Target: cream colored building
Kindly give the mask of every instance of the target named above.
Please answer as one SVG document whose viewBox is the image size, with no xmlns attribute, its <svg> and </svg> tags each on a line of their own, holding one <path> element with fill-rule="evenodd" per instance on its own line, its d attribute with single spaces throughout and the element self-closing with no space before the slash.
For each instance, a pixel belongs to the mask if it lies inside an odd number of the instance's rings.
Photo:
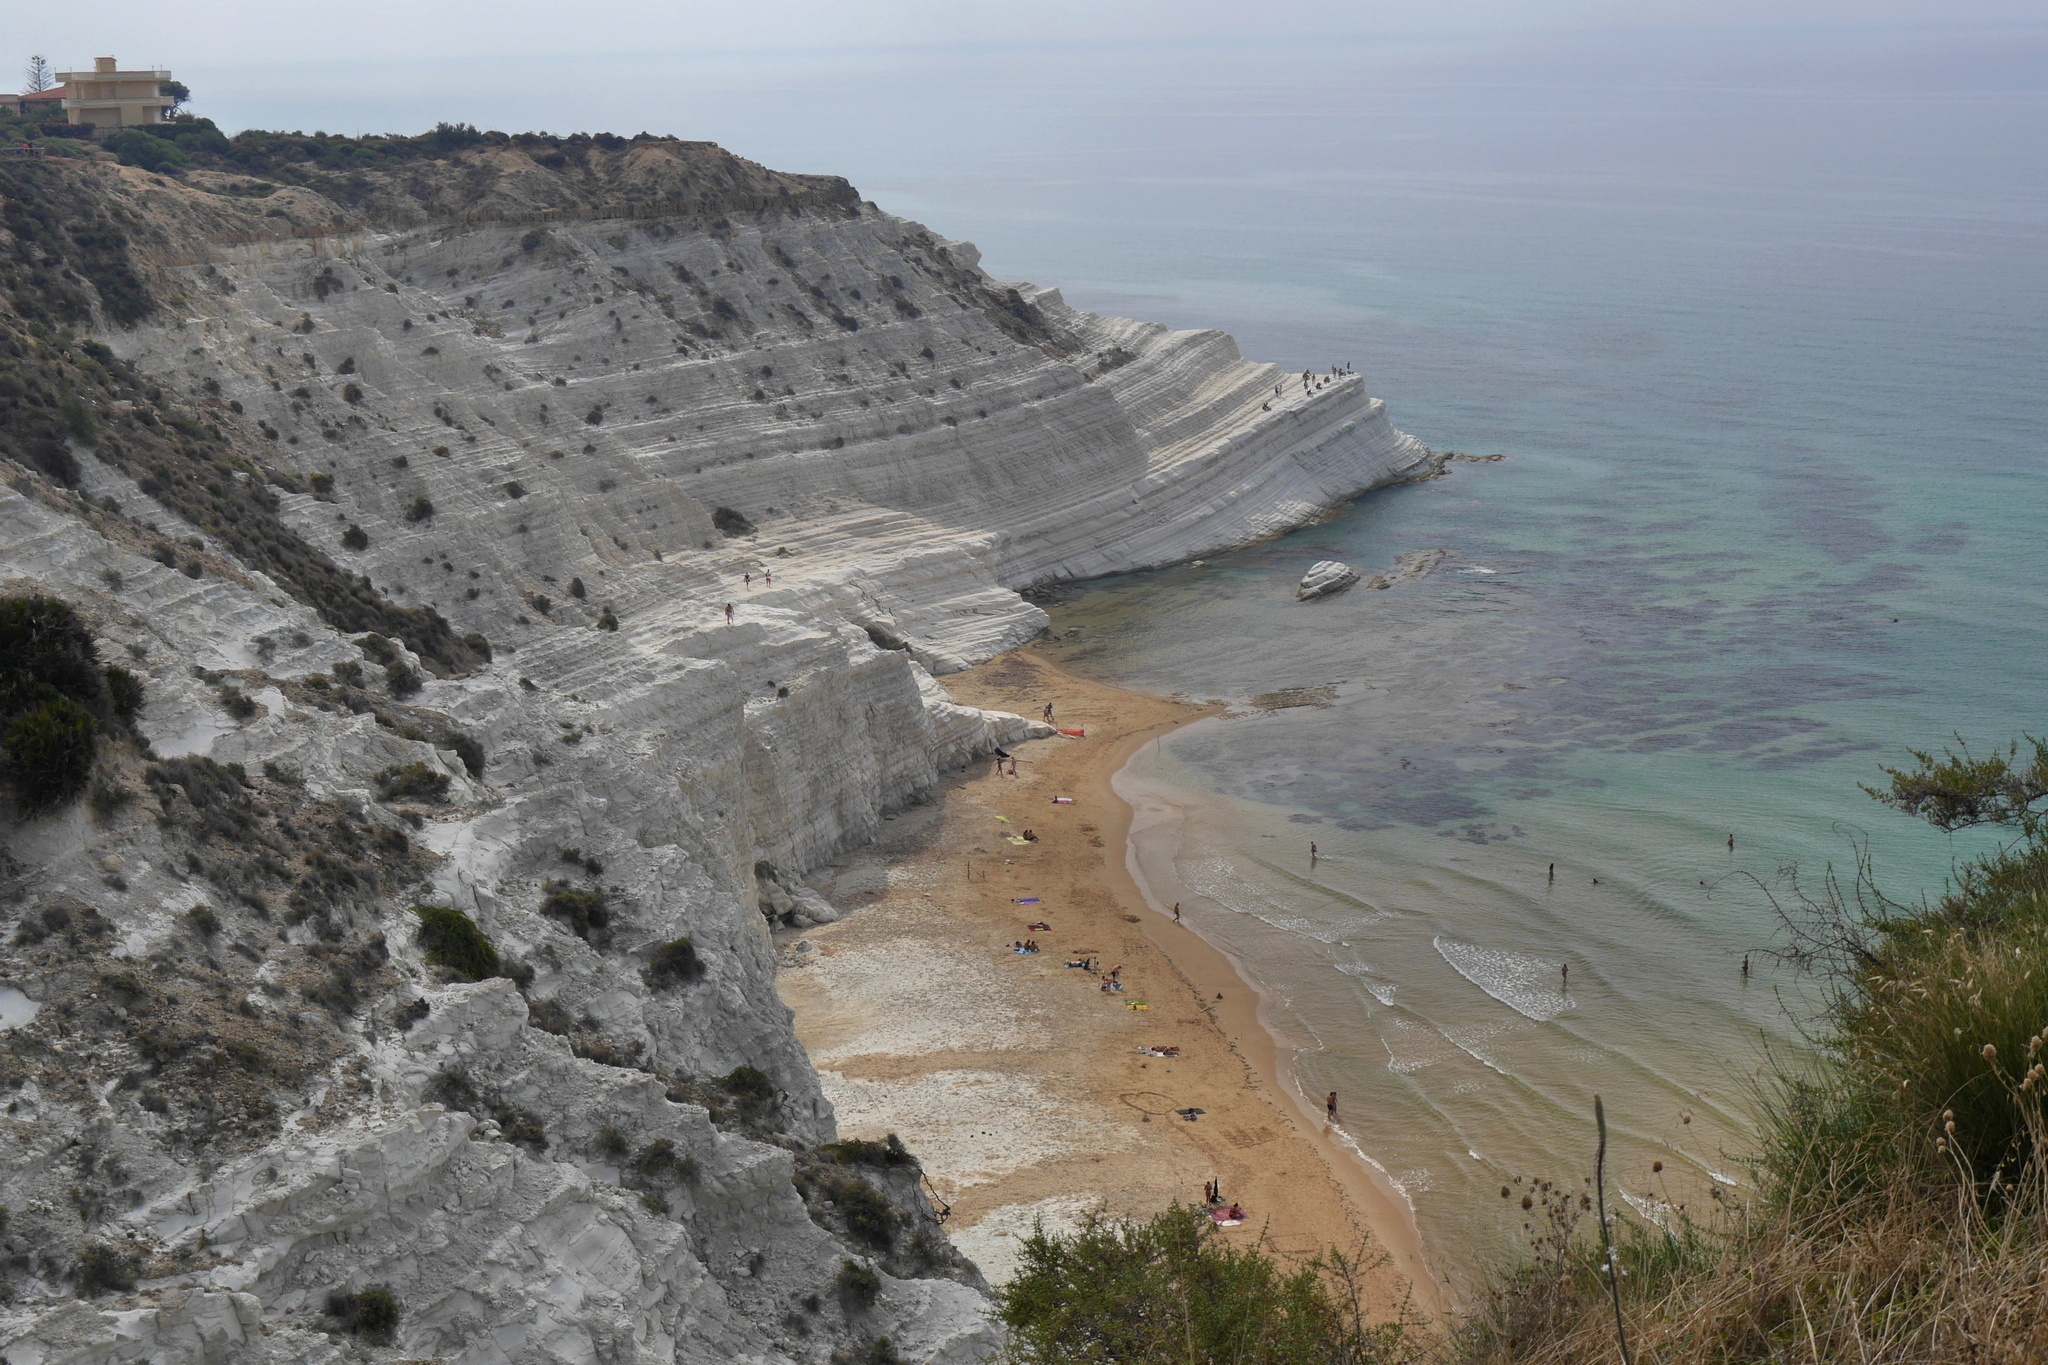
<svg viewBox="0 0 2048 1365">
<path fill-rule="evenodd" d="M 160 94 L 160 84 L 172 78 L 169 70 L 119 70 L 114 56 L 95 58 L 92 72 L 56 72 L 56 79 L 63 83 L 64 105 L 70 125 L 93 124 L 97 131 L 163 123 L 163 111 L 174 102 L 172 97 Z"/>
</svg>

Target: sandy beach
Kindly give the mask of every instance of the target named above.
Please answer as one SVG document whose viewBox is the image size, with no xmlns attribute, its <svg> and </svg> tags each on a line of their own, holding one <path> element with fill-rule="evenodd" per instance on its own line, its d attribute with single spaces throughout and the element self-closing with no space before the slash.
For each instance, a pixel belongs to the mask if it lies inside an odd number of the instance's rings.
<svg viewBox="0 0 2048 1365">
<path fill-rule="evenodd" d="M 959 701 L 1036 716 L 1050 702 L 1060 726 L 1087 732 L 1022 745 L 1013 778 L 985 761 L 949 781 L 939 800 L 894 817 L 881 840 L 810 879 L 847 914 L 836 924 L 781 935 L 780 987 L 849 1137 L 898 1133 L 923 1160 L 956 1241 L 998 1283 L 1014 1269 L 1018 1239 L 1040 1220 L 1050 1229 L 1070 1227 L 1092 1210 L 1144 1217 L 1175 1201 L 1198 1202 L 1211 1179 L 1249 1215 L 1229 1236 L 1257 1239 L 1285 1254 L 1365 1247 L 1385 1257 L 1372 1288 L 1390 1311 L 1406 1296 L 1425 1314 L 1441 1309 L 1406 1202 L 1354 1156 L 1286 1077 L 1254 996 L 1224 956 L 1147 900 L 1125 865 L 1130 811 L 1110 782 L 1137 747 L 1210 711 L 1077 678 L 1026 647 L 944 681 Z M 1124 990 L 1105 993 L 1101 984 L 1119 966 Z M 1023 955 L 1011 945 L 1034 938 L 1043 951 Z"/>
</svg>

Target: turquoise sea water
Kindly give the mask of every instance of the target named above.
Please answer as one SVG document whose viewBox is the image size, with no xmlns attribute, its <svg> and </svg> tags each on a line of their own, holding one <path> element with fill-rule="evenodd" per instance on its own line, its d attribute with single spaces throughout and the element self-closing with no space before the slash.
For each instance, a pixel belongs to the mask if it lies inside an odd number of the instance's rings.
<svg viewBox="0 0 2048 1365">
<path fill-rule="evenodd" d="M 1341 1092 L 1345 1130 L 1407 1193 L 1440 1265 L 1513 1243 L 1520 1224 L 1498 1193 L 1513 1174 L 1577 1177 L 1590 1166 L 1592 1095 L 1602 1094 L 1618 1126 L 1621 1185 L 1639 1213 L 1740 1193 L 1755 1070 L 1769 1050 L 1797 1058 L 1807 990 L 1770 959 L 1780 904 L 1867 845 L 1884 887 L 1905 899 L 1938 889 L 1953 860 L 1982 848 L 1913 826 L 1858 791 L 1885 764 L 1958 730 L 1982 743 L 2040 727 L 2047 621 L 2042 358 L 2048 306 L 2041 163 L 2018 173 L 1984 147 L 2042 146 L 2039 103 L 1872 87 L 1767 90 L 1438 92 L 1371 127 L 1410 129 L 1437 157 L 1377 146 L 1362 125 L 1210 179 L 1198 214 L 1185 184 L 1122 186 L 1110 197 L 1127 212 L 1155 205 L 1155 254 L 1076 300 L 1156 315 L 1155 297 L 1234 328 L 1252 352 L 1301 364 L 1352 360 L 1403 425 L 1437 447 L 1509 457 L 1365 499 L 1331 523 L 1213 561 L 1088 585 L 1055 611 L 1063 659 L 1116 682 L 1239 701 L 1286 688 L 1327 688 L 1325 702 L 1207 724 L 1141 756 L 1127 773 L 1140 871 L 1254 979 L 1306 1093 Z M 1290 589 L 1311 561 L 1340 558 L 1370 573 L 1416 551 L 1444 552 L 1428 577 L 1301 606 Z M 1477 127 L 1452 127 L 1461 98 Z"/>
<path fill-rule="evenodd" d="M 1885 888 L 1911 899 L 1980 847 L 1913 826 L 1860 793 L 1879 767 L 1956 730 L 1984 743 L 2043 726 L 2048 490 L 2042 457 L 2048 265 L 2040 93 L 1951 82 L 1879 41 L 1867 53 L 1767 52 L 1733 41 L 1696 53 L 1565 49 L 1544 72 L 1508 53 L 1475 76 L 1418 58 L 1386 67 L 1392 90 L 1336 59 L 1216 58 L 1203 86 L 1124 102 L 1116 140 L 1049 109 L 980 176 L 935 173 L 877 197 L 981 242 L 994 270 L 1061 282 L 1077 304 L 1232 329 L 1249 353 L 1298 366 L 1352 361 L 1402 425 L 1438 448 L 1509 457 L 1365 499 L 1331 523 L 1213 561 L 1088 585 L 1055 610 L 1062 658 L 1112 681 L 1237 701 L 1285 688 L 1328 688 L 1328 702 L 1207 724 L 1142 756 L 1128 772 L 1140 872 L 1253 979 L 1308 1095 L 1339 1090 L 1345 1132 L 1407 1192 L 1437 1263 L 1469 1267 L 1520 1232 L 1498 1188 L 1515 1174 L 1575 1177 L 1589 1168 L 1595 1092 L 1617 1123 L 1620 1184 L 1640 1214 L 1740 1193 L 1755 1070 L 1770 1049 L 1797 1058 L 1807 990 L 1767 956 L 1795 866 L 1809 885 L 1867 844 Z M 1300 606 L 1290 590 L 1309 562 L 1338 557 L 1371 572 L 1410 552 L 1441 550 L 1428 577 Z"/>
<path fill-rule="evenodd" d="M 1340 1091 L 1345 1131 L 1406 1190 L 1439 1265 L 1513 1246 L 1520 1221 L 1497 1191 L 1515 1173 L 1574 1178 L 1589 1166 L 1593 1093 L 1617 1123 L 1620 1182 L 1639 1211 L 1739 1190 L 1751 1078 L 1767 1047 L 1798 1057 L 1803 988 L 1765 956 L 1787 874 L 1850 865 L 1861 838 L 1893 895 L 1919 896 L 1983 843 L 1944 839 L 1878 807 L 1857 790 L 1908 748 L 2043 729 L 2048 646 L 2048 382 L 2048 28 L 1778 28 L 1074 47 L 778 52 L 704 59 L 642 54 L 533 72 L 579 93 L 573 112 L 502 70 L 451 113 L 486 125 L 646 127 L 711 138 L 774 167 L 844 173 L 880 204 L 980 245 L 993 273 L 1060 285 L 1078 306 L 1234 332 L 1246 354 L 1296 368 L 1352 361 L 1401 426 L 1437 447 L 1508 458 L 1367 498 L 1330 523 L 1210 562 L 1088 585 L 1056 609 L 1062 657 L 1106 679 L 1209 698 L 1327 687 L 1327 703 L 1206 724 L 1141 756 L 1127 773 L 1141 873 L 1254 980 L 1306 1094 Z M 1304 606 L 1290 596 L 1309 562 L 1339 557 L 1370 573 L 1416 551 L 1444 552 L 1429 576 Z"/>
</svg>

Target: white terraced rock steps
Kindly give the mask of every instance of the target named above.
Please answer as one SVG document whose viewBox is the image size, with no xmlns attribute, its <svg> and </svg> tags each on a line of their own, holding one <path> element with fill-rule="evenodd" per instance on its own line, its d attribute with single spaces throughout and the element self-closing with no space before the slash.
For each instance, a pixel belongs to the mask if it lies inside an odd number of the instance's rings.
<svg viewBox="0 0 2048 1365">
<path fill-rule="evenodd" d="M 13 473 L 0 487 L 0 590 L 62 596 L 147 689 L 141 728 L 161 758 L 237 764 L 307 885 L 332 841 L 373 831 L 398 882 L 371 907 L 309 917 L 232 889 L 216 844 L 200 859 L 164 825 L 132 759 L 133 803 L 0 827 L 5 984 L 35 1002 L 73 1001 L 10 1030 L 0 1192 L 25 1278 L 0 1312 L 0 1353 L 16 1365 L 112 1361 L 325 1362 L 364 1357 L 325 1308 L 328 1294 L 389 1284 L 403 1304 L 391 1357 L 463 1362 L 819 1362 L 888 1335 L 905 1361 L 983 1359 L 1000 1339 L 972 1270 L 882 1270 L 871 1307 L 832 1297 L 842 1266 L 880 1255 L 805 1213 L 790 1149 L 832 1140 L 835 1120 L 775 991 L 772 931 L 836 914 L 801 878 L 876 836 L 888 811 L 933 798 L 946 771 L 1050 727 L 953 703 L 938 678 L 1033 638 L 1047 621 L 1019 588 L 1190 558 L 1286 530 L 1426 459 L 1352 376 L 1303 391 L 1224 336 L 1078 313 L 1051 291 L 988 280 L 973 249 L 863 203 L 841 182 L 774 175 L 698 143 L 579 153 L 610 184 L 698 184 L 701 201 L 597 202 L 578 175 L 501 145 L 372 181 L 364 217 L 311 191 L 196 170 L 176 180 L 84 161 L 55 168 L 128 216 L 140 273 L 164 309 L 100 340 L 220 428 L 253 468 L 295 475 L 306 492 L 279 492 L 283 520 L 383 595 L 489 637 L 495 660 L 468 677 L 428 678 L 405 716 L 324 704 L 328 675 L 363 654 L 292 595 L 78 444 L 87 491 L 214 557 L 196 579 L 108 532 L 79 498 Z M 178 1022 L 160 988 L 91 986 L 140 974 L 230 1002 L 217 1016 L 311 1059 L 226 1083 L 270 1087 L 268 1105 L 190 1125 L 196 1095 L 159 1096 L 137 1038 Z M 468 913 L 524 979 L 455 983 L 425 960 L 415 900 Z M 743 1067 L 766 1077 L 781 1145 L 712 1117 L 706 1081 Z M 78 1298 L 70 1268 L 90 1244 L 130 1248 L 140 1283 Z M 603 890 L 613 923 L 588 941 L 541 905 L 555 880 Z M 447 801 L 402 808 L 379 797 L 381 772 L 413 762 L 448 780 Z M 658 1198 L 623 1155 L 660 1142 L 681 1172 Z M 663 982 L 649 963 L 686 937 L 701 976 Z M 55 912 L 105 932 L 22 947 Z M 473 778 L 441 727 L 479 739 L 489 762 Z M 334 960 L 362 984 L 305 1001 Z M 245 719 L 221 708 L 224 675 L 256 703 Z M 482 205 L 449 211 L 446 197 L 478 185 Z"/>
</svg>

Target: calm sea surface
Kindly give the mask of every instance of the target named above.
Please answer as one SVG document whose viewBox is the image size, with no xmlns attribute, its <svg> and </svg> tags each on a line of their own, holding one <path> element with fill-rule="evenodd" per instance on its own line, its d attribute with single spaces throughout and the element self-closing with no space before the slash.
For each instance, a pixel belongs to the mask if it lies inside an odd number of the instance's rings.
<svg viewBox="0 0 2048 1365">
<path fill-rule="evenodd" d="M 1755 1070 L 1771 1049 L 1797 1058 L 1804 988 L 1767 957 L 1793 866 L 1811 882 L 1867 842 L 1883 885 L 1903 898 L 1938 889 L 1953 860 L 1976 851 L 1883 810 L 1857 784 L 1955 729 L 1983 743 L 2046 726 L 2048 486 L 2042 453 L 2048 301 L 2042 100 L 2025 92 L 1913 87 L 1877 56 L 1789 79 L 1728 66 L 1761 54 L 1738 46 L 1679 72 L 1613 83 L 1599 53 L 1550 81 L 1502 56 L 1482 74 L 1374 87 L 1371 63 L 1218 60 L 1199 89 L 1130 100 L 1108 123 L 1047 115 L 1038 140 L 988 153 L 1002 179 L 913 181 L 874 196 L 981 242 L 993 269 L 1060 282 L 1077 304 L 1232 329 L 1250 354 L 1300 366 L 1352 361 L 1405 427 L 1438 448 L 1509 457 L 1366 498 L 1332 523 L 1208 563 L 1091 584 L 1055 611 L 1065 661 L 1119 683 L 1241 701 L 1289 688 L 1321 689 L 1320 702 L 1211 723 L 1141 756 L 1123 780 L 1140 813 L 1139 870 L 1256 981 L 1308 1094 L 1339 1091 L 1346 1131 L 1407 1193 L 1439 1263 L 1469 1265 L 1519 1235 L 1498 1188 L 1515 1174 L 1575 1177 L 1589 1169 L 1595 1092 L 1616 1121 L 1622 1189 L 1639 1214 L 1741 1193 Z M 1427 577 L 1299 606 L 1290 589 L 1310 562 L 1337 557 L 1370 572 L 1425 550 L 1443 554 Z"/>
<path fill-rule="evenodd" d="M 1953 860 L 1980 850 L 1892 816 L 1858 791 L 1907 748 L 2048 729 L 2048 485 L 2042 452 L 2048 393 L 2048 129 L 2043 31 L 1944 28 L 1357 42 L 623 58 L 547 75 L 584 93 L 562 119 L 490 107 L 513 80 L 463 106 L 479 123 L 646 127 L 715 139 L 774 167 L 844 173 L 882 205 L 979 244 L 997 275 L 1059 284 L 1079 306 L 1234 332 L 1247 354 L 1297 368 L 1351 361 L 1404 427 L 1437 448 L 1508 457 L 1368 497 L 1330 523 L 1214 561 L 1088 585 L 1055 611 L 1061 658 L 1115 682 L 1236 701 L 1308 688 L 1319 702 L 1209 723 L 1142 755 L 1122 779 L 1140 810 L 1139 870 L 1256 981 L 1308 1094 L 1339 1090 L 1346 1132 L 1407 1191 L 1438 1262 L 1468 1265 L 1514 1244 L 1520 1219 L 1497 1194 L 1513 1174 L 1576 1177 L 1589 1168 L 1596 1091 L 1617 1123 L 1620 1182 L 1638 1212 L 1739 1192 L 1753 1074 L 1769 1049 L 1798 1057 L 1802 986 L 1765 956 L 1793 866 L 1811 882 L 1866 841 L 1882 884 L 1901 898 L 1938 890 Z M 1290 593 L 1308 563 L 1336 557 L 1369 572 L 1433 551 L 1428 575 L 1303 606 Z"/>
</svg>

